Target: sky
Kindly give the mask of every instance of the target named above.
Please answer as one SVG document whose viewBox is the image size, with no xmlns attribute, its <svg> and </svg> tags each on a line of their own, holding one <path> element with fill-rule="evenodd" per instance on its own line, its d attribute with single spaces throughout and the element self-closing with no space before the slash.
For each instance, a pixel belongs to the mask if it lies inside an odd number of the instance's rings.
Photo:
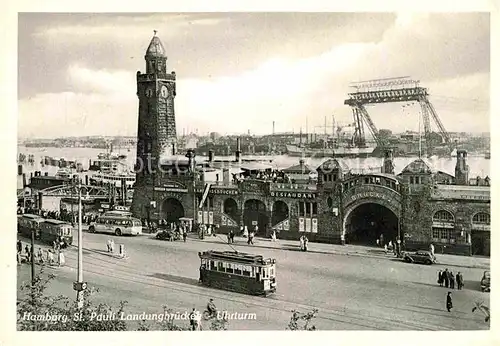
<svg viewBox="0 0 500 346">
<path fill-rule="evenodd" d="M 18 136 L 25 138 L 48 138 L 65 136 L 112 135 L 134 136 L 137 132 L 138 110 L 135 75 L 137 71 L 145 71 L 144 55 L 155 29 L 167 51 L 169 69 L 177 74 L 177 93 L 175 107 L 178 134 L 198 131 L 199 135 L 210 132 L 263 134 L 272 132 L 273 121 L 276 132 L 305 131 L 320 133 L 331 131 L 332 115 L 339 126 L 352 123 L 352 110 L 343 102 L 353 90 L 350 86 L 352 82 L 384 78 L 407 76 L 420 81 L 420 86 L 428 88 L 431 102 L 447 131 L 485 132 L 490 128 L 490 17 L 488 13 L 359 13 L 97 13 L 18 13 Z M 420 108 L 418 104 L 395 103 L 368 106 L 367 110 L 378 129 L 389 129 L 395 132 L 419 129 Z"/>
</svg>

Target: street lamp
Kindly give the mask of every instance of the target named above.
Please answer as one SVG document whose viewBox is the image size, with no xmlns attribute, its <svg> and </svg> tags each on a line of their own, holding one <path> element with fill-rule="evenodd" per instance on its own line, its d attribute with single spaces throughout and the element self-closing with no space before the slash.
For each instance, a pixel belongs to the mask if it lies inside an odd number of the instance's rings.
<svg viewBox="0 0 500 346">
<path fill-rule="evenodd" d="M 81 191 L 82 187 L 79 179 L 77 190 L 78 190 L 78 252 L 77 275 L 77 281 L 73 285 L 73 289 L 77 291 L 77 306 L 79 309 L 83 308 L 84 300 L 84 291 L 88 285 L 83 281 L 83 246 L 82 217 L 82 200 Z"/>
</svg>

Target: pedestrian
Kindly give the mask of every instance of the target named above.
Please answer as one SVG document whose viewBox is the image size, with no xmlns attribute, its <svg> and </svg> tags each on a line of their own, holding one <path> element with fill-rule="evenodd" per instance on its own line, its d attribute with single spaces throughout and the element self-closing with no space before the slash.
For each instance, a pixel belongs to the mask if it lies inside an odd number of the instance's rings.
<svg viewBox="0 0 500 346">
<path fill-rule="evenodd" d="M 187 238 L 187 231 L 185 228 L 182 235 L 183 237 L 183 241 L 186 242 Z"/>
<path fill-rule="evenodd" d="M 464 281 L 463 276 L 461 272 L 458 272 L 458 274 L 460 281 L 460 288 L 461 290 L 464 286 Z"/>
<path fill-rule="evenodd" d="M 276 235 L 276 231 L 274 230 L 273 230 L 272 234 L 272 238 L 271 236 L 273 242 L 275 242 L 277 239 Z"/>
<path fill-rule="evenodd" d="M 229 245 L 231 241 L 231 235 L 229 231 L 227 234 L 227 241 Z"/>
<path fill-rule="evenodd" d="M 41 264 L 43 264 L 44 261 L 43 256 L 43 251 L 41 247 L 38 250 L 38 259 Z"/>
<path fill-rule="evenodd" d="M 54 259 L 53 256 L 53 250 L 51 249 L 50 248 L 47 252 L 47 260 L 48 264 L 52 264 Z"/>
<path fill-rule="evenodd" d="M 63 251 L 59 251 L 58 260 L 58 265 L 60 266 L 64 266 L 65 262 L 65 258 L 64 253 Z"/>
<path fill-rule="evenodd" d="M 453 289 L 455 288 L 455 277 L 451 271 L 449 273 L 450 288 Z"/>
<path fill-rule="evenodd" d="M 451 292 L 449 292 L 447 293 L 446 304 L 446 308 L 449 313 L 453 307 L 452 301 Z"/>
<path fill-rule="evenodd" d="M 431 243 L 429 247 L 429 251 L 430 251 L 433 257 L 434 257 L 435 253 L 434 254 L 435 249 L 433 244 Z"/>
<path fill-rule="evenodd" d="M 377 248 L 380 244 L 380 241 L 377 237 L 376 242 Z"/>
<path fill-rule="evenodd" d="M 27 262 L 30 262 L 30 254 L 28 245 L 26 245 L 25 248 L 25 250 Z"/>
<path fill-rule="evenodd" d="M 17 252 L 20 253 L 22 252 L 22 243 L 19 239 L 17 242 Z"/>
<path fill-rule="evenodd" d="M 387 244 L 384 244 L 384 251 L 387 256 L 388 249 Z"/>
<path fill-rule="evenodd" d="M 449 286 L 449 273 L 447 267 L 443 273 L 443 278 L 445 286 L 447 289 Z"/>
<path fill-rule="evenodd" d="M 254 232 L 253 231 L 249 233 L 248 238 L 248 242 L 246 243 L 251 244 L 253 245 Z"/>
<path fill-rule="evenodd" d="M 456 275 L 456 279 L 457 289 L 460 290 L 461 290 L 462 286 L 461 277 L 460 278 L 461 274 L 459 271 Z"/>
<path fill-rule="evenodd" d="M 300 250 L 303 251 L 304 251 L 304 236 L 301 236 L 299 240 L 300 246 Z"/>
<path fill-rule="evenodd" d="M 442 287 L 443 285 L 443 274 L 442 270 L 439 270 L 438 275 L 438 281 L 437 281 L 440 286 Z"/>
<path fill-rule="evenodd" d="M 304 251 L 307 251 L 308 249 L 308 238 L 306 237 L 304 237 Z"/>
<path fill-rule="evenodd" d="M 245 224 L 243 232 L 243 237 L 248 237 L 249 234 L 247 226 Z"/>
<path fill-rule="evenodd" d="M 106 243 L 107 247 L 108 254 L 110 251 L 111 253 L 111 241 L 109 238 Z"/>
<path fill-rule="evenodd" d="M 231 243 L 234 243 L 234 240 L 235 234 L 231 229 L 230 234 Z"/>
<path fill-rule="evenodd" d="M 114 247 L 115 243 L 114 245 L 114 240 L 111 240 L 110 245 L 110 252 L 114 254 Z"/>
</svg>

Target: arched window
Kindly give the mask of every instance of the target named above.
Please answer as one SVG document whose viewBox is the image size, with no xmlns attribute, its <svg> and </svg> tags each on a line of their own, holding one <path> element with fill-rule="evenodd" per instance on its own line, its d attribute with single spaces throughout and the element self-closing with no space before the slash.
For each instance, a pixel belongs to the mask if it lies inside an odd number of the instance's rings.
<svg viewBox="0 0 500 346">
<path fill-rule="evenodd" d="M 474 215 L 472 220 L 473 224 L 481 224 L 490 225 L 490 214 L 482 212 L 479 212 Z"/>
<path fill-rule="evenodd" d="M 445 210 L 440 210 L 435 212 L 432 219 L 433 220 L 432 231 L 432 241 L 440 243 L 452 243 L 452 244 L 456 242 L 456 234 L 454 222 L 454 216 L 449 212 Z"/>
<path fill-rule="evenodd" d="M 454 219 L 453 215 L 449 212 L 445 210 L 440 210 L 436 212 L 433 217 L 433 221 L 438 222 L 453 222 L 454 220 Z"/>
</svg>

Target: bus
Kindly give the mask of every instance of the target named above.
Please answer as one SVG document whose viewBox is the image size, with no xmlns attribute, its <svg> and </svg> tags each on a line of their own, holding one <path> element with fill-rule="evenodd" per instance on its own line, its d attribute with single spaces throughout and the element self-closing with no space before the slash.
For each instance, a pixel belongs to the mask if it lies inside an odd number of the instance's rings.
<svg viewBox="0 0 500 346">
<path fill-rule="evenodd" d="M 31 237 L 32 230 L 36 231 L 35 232 L 35 238 L 38 239 L 39 237 L 40 225 L 45 219 L 39 215 L 31 214 L 24 214 L 18 216 L 17 227 L 18 227 L 18 231 L 21 235 L 32 238 Z"/>
<path fill-rule="evenodd" d="M 142 223 L 139 219 L 131 217 L 127 215 L 122 215 L 118 214 L 112 215 L 107 214 L 98 217 L 95 222 L 91 223 L 88 230 L 92 233 L 109 233 L 114 234 L 118 236 L 125 235 L 138 235 L 142 233 Z"/>
<path fill-rule="evenodd" d="M 276 292 L 276 280 L 275 259 L 268 258 L 266 259 L 259 255 L 254 255 L 245 253 L 225 251 L 212 251 L 199 252 L 199 256 L 201 261 L 200 270 L 200 281 L 203 285 L 214 288 L 230 291 L 253 295 L 261 295 L 266 296 L 272 293 Z"/>
<path fill-rule="evenodd" d="M 64 221 L 57 220 L 51 219 L 45 219 L 40 225 L 40 240 L 46 243 L 51 244 L 55 241 L 60 243 L 63 248 L 68 246 L 72 244 L 73 240 L 72 229 L 72 225 Z"/>
</svg>

